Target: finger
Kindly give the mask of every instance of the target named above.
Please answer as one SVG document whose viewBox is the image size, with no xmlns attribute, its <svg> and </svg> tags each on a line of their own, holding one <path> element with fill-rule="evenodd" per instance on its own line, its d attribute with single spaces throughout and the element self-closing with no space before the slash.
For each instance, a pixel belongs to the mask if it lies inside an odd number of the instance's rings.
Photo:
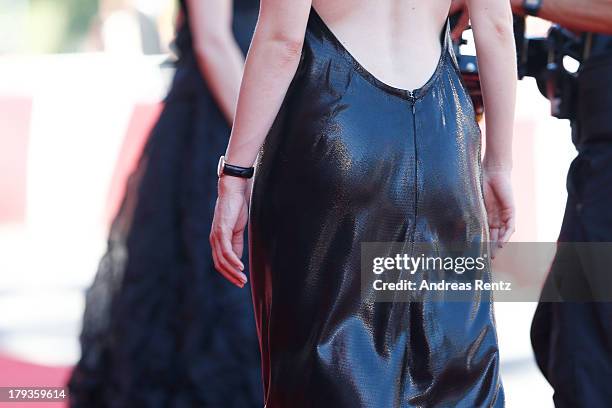
<svg viewBox="0 0 612 408">
<path fill-rule="evenodd" d="M 229 229 L 218 226 L 214 226 L 211 236 L 216 246 L 218 259 L 221 264 L 228 263 L 238 270 L 243 270 L 244 266 L 240 260 L 233 251 L 231 246 L 232 236 Z"/>
<path fill-rule="evenodd" d="M 503 237 L 506 231 L 506 229 L 505 225 L 504 225 L 500 227 L 498 231 L 498 242 L 497 246 L 500 248 L 503 248 L 505 242 L 504 242 L 502 237 Z"/>
<path fill-rule="evenodd" d="M 239 278 L 245 284 L 247 280 L 246 275 L 241 271 L 245 268 L 241 261 L 234 252 L 231 246 L 231 240 L 229 234 L 222 231 L 217 236 L 217 244 L 218 242 L 217 254 L 221 265 L 226 268 L 230 272 Z"/>
<path fill-rule="evenodd" d="M 491 227 L 490 230 L 490 240 L 493 245 L 496 246 L 498 241 L 499 235 L 499 228 L 497 227 Z"/>
<path fill-rule="evenodd" d="M 224 271 L 240 281 L 242 283 L 246 283 L 246 276 L 240 271 L 238 267 L 232 264 L 228 259 L 226 252 L 224 252 L 222 241 L 221 239 L 217 239 L 216 255 L 220 266 Z"/>
<path fill-rule="evenodd" d="M 232 283 L 239 287 L 243 287 L 245 282 L 240 279 L 237 271 L 233 268 L 222 258 L 220 249 L 217 238 L 213 236 L 211 240 L 213 259 L 214 264 L 217 271 L 228 280 Z"/>
<path fill-rule="evenodd" d="M 228 232 L 222 231 L 219 239 L 221 255 L 228 263 L 240 271 L 244 270 L 244 266 L 238 255 L 234 252 L 232 244 L 233 239 L 233 235 Z"/>
<path fill-rule="evenodd" d="M 497 240 L 499 231 L 497 227 L 494 227 L 490 228 L 490 243 L 491 259 L 494 259 L 497 253 L 497 248 L 498 250 L 497 244 Z"/>
<path fill-rule="evenodd" d="M 219 264 L 218 258 L 215 252 L 213 252 L 213 258 L 214 266 L 218 273 L 227 280 L 231 283 L 237 286 L 242 288 L 243 286 L 242 282 L 241 282 L 236 278 L 232 275 L 227 273 L 223 267 L 221 267 L 220 262 Z"/>
<path fill-rule="evenodd" d="M 241 288 L 245 285 L 232 274 L 227 272 L 225 268 L 221 266 L 221 265 L 216 254 L 214 254 L 213 257 L 214 265 L 219 274 L 231 283 Z"/>
<path fill-rule="evenodd" d="M 239 276 L 240 272 L 235 269 L 223 259 L 218 250 L 217 251 L 214 258 L 215 260 L 215 267 L 219 272 L 223 276 L 232 283 L 241 288 L 243 287 L 246 282 Z"/>
<path fill-rule="evenodd" d="M 211 234 L 211 245 L 213 249 L 213 259 L 215 263 L 215 268 L 224 276 L 229 280 L 241 287 L 246 283 L 246 277 L 237 268 L 230 264 L 223 254 L 222 245 L 222 240 L 219 230 L 217 229 L 214 234 Z"/>
<path fill-rule="evenodd" d="M 508 242 L 510 238 L 513 234 L 515 231 L 515 219 L 513 215 L 508 221 L 506 224 L 504 233 L 500 239 L 504 242 Z"/>
</svg>

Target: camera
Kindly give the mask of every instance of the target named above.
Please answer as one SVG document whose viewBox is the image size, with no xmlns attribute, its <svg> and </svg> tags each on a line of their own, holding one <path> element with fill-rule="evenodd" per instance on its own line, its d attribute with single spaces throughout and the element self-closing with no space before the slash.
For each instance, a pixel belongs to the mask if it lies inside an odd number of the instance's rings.
<svg viewBox="0 0 612 408">
<path fill-rule="evenodd" d="M 526 18 L 522 16 L 514 16 L 514 31 L 517 54 L 518 77 L 522 80 L 525 76 L 535 78 L 539 90 L 551 103 L 551 116 L 562 119 L 576 119 L 577 83 L 577 70 L 566 69 L 567 61 L 571 61 L 578 65 L 584 60 L 585 38 L 557 25 L 552 25 L 546 37 L 531 38 L 526 36 Z M 453 42 L 454 50 L 462 76 L 473 102 L 477 117 L 481 116 L 484 109 L 476 56 L 463 53 L 462 46 L 468 42 L 462 38 Z M 450 17 L 452 28 L 457 23 L 460 12 Z"/>
<path fill-rule="evenodd" d="M 517 53 L 518 76 L 520 80 L 526 76 L 535 78 L 539 91 L 551 102 L 551 115 L 560 119 L 576 119 L 577 87 L 577 69 L 568 69 L 565 65 L 578 65 L 584 60 L 585 40 L 584 36 L 575 34 L 569 30 L 558 25 L 552 25 L 546 37 L 530 38 L 526 36 L 526 18 L 514 16 L 514 29 Z"/>
</svg>

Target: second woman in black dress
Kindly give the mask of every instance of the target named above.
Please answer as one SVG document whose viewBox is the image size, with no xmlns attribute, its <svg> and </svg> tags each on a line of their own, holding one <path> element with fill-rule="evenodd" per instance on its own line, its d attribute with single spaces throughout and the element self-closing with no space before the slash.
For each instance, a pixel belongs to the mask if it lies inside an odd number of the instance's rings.
<svg viewBox="0 0 612 408">
<path fill-rule="evenodd" d="M 260 408 L 262 399 L 258 347 L 250 295 L 226 282 L 214 269 L 208 239 L 216 192 L 215 165 L 227 142 L 245 57 L 258 14 L 258 0 L 181 0 L 181 17 L 175 44 L 178 55 L 175 75 L 161 114 L 147 142 L 136 169 L 130 178 L 121 208 L 112 225 L 107 252 L 102 260 L 94 282 L 88 291 L 81 339 L 82 355 L 70 378 L 70 402 L 72 407 L 171 408 Z"/>
</svg>

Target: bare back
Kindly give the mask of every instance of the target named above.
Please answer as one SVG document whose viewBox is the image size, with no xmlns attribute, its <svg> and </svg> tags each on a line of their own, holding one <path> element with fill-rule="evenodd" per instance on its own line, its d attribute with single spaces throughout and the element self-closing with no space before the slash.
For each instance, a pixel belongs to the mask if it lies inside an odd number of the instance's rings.
<svg viewBox="0 0 612 408">
<path fill-rule="evenodd" d="M 343 44 L 360 63 L 381 81 L 396 87 L 411 90 L 422 86 L 433 73 L 441 53 L 439 37 L 450 8 L 451 0 L 381 0 L 377 1 L 367 0 L 313 0 L 313 6 L 322 18 Z"/>
</svg>

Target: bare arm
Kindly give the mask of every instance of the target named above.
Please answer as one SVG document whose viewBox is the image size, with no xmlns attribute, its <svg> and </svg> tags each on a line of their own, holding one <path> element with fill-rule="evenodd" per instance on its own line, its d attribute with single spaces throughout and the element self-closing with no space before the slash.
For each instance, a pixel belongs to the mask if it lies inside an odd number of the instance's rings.
<svg viewBox="0 0 612 408">
<path fill-rule="evenodd" d="M 247 60 L 237 108 L 237 113 L 227 151 L 226 158 L 229 163 L 246 167 L 252 166 L 259 150 L 279 110 L 286 93 L 299 64 L 310 7 L 312 0 L 262 0 L 258 22 Z"/>
<path fill-rule="evenodd" d="M 511 7 L 507 1 L 493 0 L 466 0 L 469 11 L 475 39 L 483 97 L 486 115 L 486 149 L 484 161 L 485 168 L 504 170 L 510 170 L 512 166 L 512 142 L 517 78 L 516 53 L 514 42 Z"/>
<path fill-rule="evenodd" d="M 227 163 L 246 167 L 252 166 L 278 112 L 299 64 L 309 12 L 312 0 L 261 0 L 259 17 L 253 40 L 247 58 L 233 128 L 226 154 Z M 244 247 L 243 236 L 247 221 L 248 183 L 245 179 L 227 176 L 219 178 L 218 195 L 210 237 L 213 256 L 216 269 L 237 286 L 243 287 L 247 280 L 240 258 Z"/>
<path fill-rule="evenodd" d="M 228 122 L 233 123 L 243 69 L 244 59 L 232 31 L 232 20 L 233 0 L 188 0 L 189 14 L 189 21 L 194 43 L 194 50 L 200 70 Z"/>
<path fill-rule="evenodd" d="M 543 0 L 542 7 L 538 15 L 539 17 L 578 31 L 588 31 L 612 34 L 612 0 Z M 523 14 L 522 0 L 511 0 L 513 10 L 518 14 Z"/>
<path fill-rule="evenodd" d="M 512 144 L 516 91 L 517 71 L 511 8 L 509 1 L 493 0 L 466 0 L 475 39 L 486 119 L 486 149 L 483 161 L 483 180 L 484 198 L 488 221 L 491 243 L 501 246 L 509 240 L 515 229 L 515 209 L 512 190 L 511 176 L 512 160 Z"/>
</svg>

